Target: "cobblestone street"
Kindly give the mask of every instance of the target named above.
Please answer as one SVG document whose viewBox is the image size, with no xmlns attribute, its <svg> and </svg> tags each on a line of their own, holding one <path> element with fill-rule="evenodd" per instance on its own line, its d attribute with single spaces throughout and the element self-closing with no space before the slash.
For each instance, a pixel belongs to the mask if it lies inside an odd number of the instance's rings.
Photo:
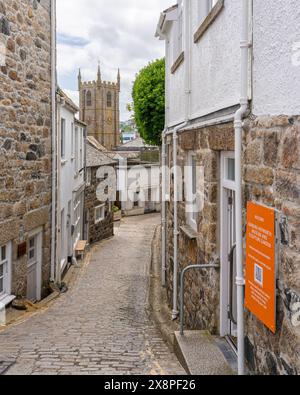
<svg viewBox="0 0 300 395">
<path fill-rule="evenodd" d="M 0 361 L 16 361 L 6 374 L 104 374 L 137 374 L 185 374 L 176 358 L 169 350 L 147 313 L 149 281 L 150 247 L 155 226 L 159 223 L 159 215 L 150 215 L 125 219 L 113 238 L 96 246 L 90 260 L 71 289 L 57 300 L 45 311 L 40 313 L 20 324 L 9 328 L 0 334 Z"/>
</svg>

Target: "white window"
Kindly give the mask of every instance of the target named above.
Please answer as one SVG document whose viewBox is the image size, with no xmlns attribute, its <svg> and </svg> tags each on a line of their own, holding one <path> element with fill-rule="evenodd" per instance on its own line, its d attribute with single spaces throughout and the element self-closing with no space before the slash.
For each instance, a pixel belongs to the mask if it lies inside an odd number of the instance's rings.
<svg viewBox="0 0 300 395">
<path fill-rule="evenodd" d="M 79 137 L 80 141 L 80 153 L 79 157 L 80 155 L 79 162 L 80 162 L 79 165 L 79 169 L 80 171 L 83 167 L 83 135 L 82 128 L 79 129 L 80 131 Z"/>
<path fill-rule="evenodd" d="M 235 181 L 236 177 L 235 172 L 235 156 L 234 152 L 223 152 L 221 160 L 223 161 L 222 166 L 223 172 L 222 177 L 223 183 L 225 188 L 232 190 L 235 190 Z"/>
<path fill-rule="evenodd" d="M 208 3 L 209 11 L 210 12 L 211 11 L 218 1 L 219 0 L 208 0 L 209 5 Z"/>
<path fill-rule="evenodd" d="M 11 245 L 10 243 L 0 247 L 0 299 L 10 294 L 11 292 Z"/>
<path fill-rule="evenodd" d="M 86 173 L 86 186 L 90 186 L 91 184 L 92 179 L 91 181 L 92 176 L 91 169 L 92 168 L 87 168 Z"/>
<path fill-rule="evenodd" d="M 71 126 L 71 151 L 72 161 L 74 158 L 75 153 L 74 140 L 74 124 L 72 121 Z"/>
<path fill-rule="evenodd" d="M 198 14 L 199 22 L 202 23 L 211 11 L 218 1 L 219 0 L 198 0 Z"/>
<path fill-rule="evenodd" d="M 81 227 L 82 199 L 82 195 L 80 195 L 76 197 L 74 201 L 74 248 L 77 244 L 77 243 L 81 238 L 82 231 Z"/>
<path fill-rule="evenodd" d="M 174 35 L 174 50 L 173 48 L 174 53 L 174 57 L 173 61 L 175 62 L 183 50 L 183 2 L 179 0 L 178 7 L 178 15 L 177 20 L 174 25 L 175 32 Z"/>
<path fill-rule="evenodd" d="M 78 127 L 75 127 L 75 171 L 76 175 L 78 173 L 79 165 L 79 145 L 78 140 L 79 138 Z"/>
<path fill-rule="evenodd" d="M 193 229 L 197 231 L 198 206 L 197 199 L 197 166 L 196 155 L 193 151 L 188 154 L 186 178 L 186 209 L 187 221 L 188 225 L 192 227 Z"/>
<path fill-rule="evenodd" d="M 62 118 L 61 121 L 61 158 L 64 159 L 65 159 L 66 151 L 66 120 Z"/>
<path fill-rule="evenodd" d="M 95 223 L 97 224 L 105 219 L 105 204 L 101 204 L 101 205 L 95 208 Z"/>
</svg>

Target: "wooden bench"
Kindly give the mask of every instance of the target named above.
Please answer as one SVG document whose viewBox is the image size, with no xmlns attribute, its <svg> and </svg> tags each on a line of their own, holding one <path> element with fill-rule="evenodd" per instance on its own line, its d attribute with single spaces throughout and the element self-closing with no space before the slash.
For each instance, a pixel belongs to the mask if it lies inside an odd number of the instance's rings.
<svg viewBox="0 0 300 395">
<path fill-rule="evenodd" d="M 78 242 L 75 249 L 76 255 L 80 255 L 80 256 L 83 261 L 85 254 L 86 248 L 88 244 L 88 242 L 86 241 L 81 241 L 83 240 L 79 241 Z"/>
</svg>

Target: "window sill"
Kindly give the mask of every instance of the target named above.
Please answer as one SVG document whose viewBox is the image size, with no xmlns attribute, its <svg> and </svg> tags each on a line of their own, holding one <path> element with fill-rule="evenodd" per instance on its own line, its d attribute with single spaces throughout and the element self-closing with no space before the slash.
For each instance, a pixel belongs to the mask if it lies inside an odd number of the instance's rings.
<svg viewBox="0 0 300 395">
<path fill-rule="evenodd" d="M 184 52 L 181 52 L 181 53 L 176 60 L 171 68 L 171 73 L 174 74 L 179 67 L 184 61 L 184 56 L 185 58 Z"/>
<path fill-rule="evenodd" d="M 186 226 L 181 226 L 180 229 L 185 235 L 186 236 L 191 240 L 196 240 L 198 238 L 198 234 L 193 228 L 188 225 L 184 225 Z"/>
<path fill-rule="evenodd" d="M 203 21 L 198 29 L 194 35 L 194 43 L 198 43 L 198 42 L 216 19 L 223 9 L 224 7 L 224 0 L 219 0 L 216 4 L 212 9 L 204 21 Z"/>
<path fill-rule="evenodd" d="M 16 299 L 16 296 L 13 295 L 9 295 L 5 294 L 0 297 L 0 305 L 5 306 L 5 307 L 11 303 L 12 301 Z M 1 311 L 1 307 L 0 309 Z"/>
</svg>

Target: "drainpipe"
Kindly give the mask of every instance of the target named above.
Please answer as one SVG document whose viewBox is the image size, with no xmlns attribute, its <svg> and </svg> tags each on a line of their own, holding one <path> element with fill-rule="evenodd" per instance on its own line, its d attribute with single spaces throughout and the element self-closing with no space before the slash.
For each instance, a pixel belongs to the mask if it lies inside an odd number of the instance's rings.
<svg viewBox="0 0 300 395">
<path fill-rule="evenodd" d="M 172 319 L 176 320 L 179 314 L 178 307 L 178 239 L 179 235 L 178 218 L 178 182 L 182 182 L 182 180 L 178 180 L 177 156 L 178 140 L 178 132 L 186 127 L 189 121 L 191 85 L 191 44 L 190 18 L 191 14 L 191 0 L 186 0 L 183 4 L 185 8 L 184 11 L 184 21 L 185 43 L 184 49 L 185 51 L 185 74 L 184 78 L 185 108 L 185 123 L 174 128 L 173 135 L 173 145 L 174 189 L 174 265 L 173 292 L 173 304 Z"/>
<path fill-rule="evenodd" d="M 167 179 L 166 174 L 167 159 L 166 144 L 166 128 L 163 132 L 162 137 L 162 267 L 162 271 L 161 276 L 162 286 L 165 287 L 166 285 L 166 232 L 167 228 L 166 219 L 166 183 Z"/>
<path fill-rule="evenodd" d="M 237 320 L 238 342 L 238 371 L 239 375 L 245 375 L 245 356 L 244 333 L 244 289 L 245 283 L 243 261 L 243 218 L 242 171 L 242 144 L 243 120 L 248 110 L 248 75 L 249 53 L 249 12 L 250 0 L 242 0 L 242 15 L 241 46 L 241 92 L 240 109 L 236 112 L 234 124 L 235 132 L 235 160 L 236 182 L 236 232 L 237 236 L 236 245 L 236 251 L 237 257 L 236 261 L 237 267 L 237 276 L 236 280 L 237 290 Z"/>
<path fill-rule="evenodd" d="M 178 177 L 177 159 L 178 137 L 178 132 L 187 125 L 187 121 L 181 125 L 174 128 L 173 133 L 173 158 L 174 180 L 174 231 L 174 251 L 173 256 L 174 264 L 173 273 L 174 271 L 173 280 L 173 303 L 172 320 L 176 320 L 179 314 L 178 307 L 178 294 L 177 296 L 178 290 L 178 238 L 179 234 L 178 221 Z M 182 182 L 182 180 L 179 181 Z"/>
<path fill-rule="evenodd" d="M 56 131 L 57 131 L 56 118 L 56 0 L 51 0 L 51 97 L 52 119 L 52 207 L 51 230 L 51 281 L 54 282 L 55 280 L 55 270 L 56 248 L 56 195 L 57 187 L 56 180 L 57 158 Z"/>
</svg>

